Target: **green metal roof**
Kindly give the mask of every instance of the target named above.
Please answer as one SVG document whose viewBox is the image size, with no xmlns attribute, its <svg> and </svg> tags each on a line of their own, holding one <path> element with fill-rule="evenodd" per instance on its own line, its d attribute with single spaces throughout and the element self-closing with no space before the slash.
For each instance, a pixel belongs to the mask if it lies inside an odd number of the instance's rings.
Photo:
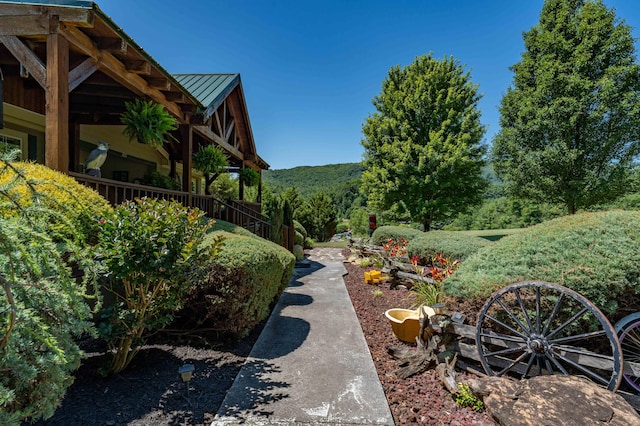
<svg viewBox="0 0 640 426">
<path fill-rule="evenodd" d="M 77 7 L 81 8 L 90 9 L 94 6 L 92 1 L 75 0 L 12 0 L 10 1 L 4 1 L 1 3 L 15 3 L 31 5 L 43 5 L 52 6 L 73 7 Z"/>
<path fill-rule="evenodd" d="M 206 109 L 205 114 L 205 118 L 211 116 L 215 111 L 224 101 L 224 100 L 239 83 L 240 79 L 239 74 L 172 74 L 176 81 L 197 99 Z"/>
</svg>

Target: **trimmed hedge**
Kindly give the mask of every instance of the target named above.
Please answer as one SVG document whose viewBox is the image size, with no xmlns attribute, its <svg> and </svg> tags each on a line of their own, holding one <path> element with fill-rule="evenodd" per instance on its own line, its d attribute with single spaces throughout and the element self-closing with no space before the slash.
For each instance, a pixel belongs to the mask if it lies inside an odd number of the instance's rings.
<svg viewBox="0 0 640 426">
<path fill-rule="evenodd" d="M 403 238 L 409 242 L 419 235 L 424 233 L 416 229 L 399 226 L 390 226 L 388 225 L 379 227 L 374 231 L 371 237 L 371 243 L 380 246 L 386 243 L 388 239 L 392 239 L 396 241 L 401 238 Z"/>
<path fill-rule="evenodd" d="M 426 233 L 422 232 L 410 241 L 407 247 L 407 253 L 408 257 L 418 256 L 422 259 L 421 264 L 430 263 L 430 259 L 438 253 L 442 253 L 446 257 L 457 259 L 464 260 L 482 248 L 493 243 L 488 240 L 483 238 L 467 235 L 459 232 L 449 231 L 431 231 Z"/>
<path fill-rule="evenodd" d="M 528 280 L 541 280 L 564 285 L 582 294 L 607 314 L 612 323 L 631 312 L 637 311 L 637 298 L 640 293 L 640 212 L 634 211 L 612 210 L 612 211 L 577 214 L 556 219 L 534 226 L 520 233 L 506 237 L 479 251 L 463 262 L 457 272 L 444 282 L 445 294 L 479 300 L 486 300 L 495 291 L 512 283 Z"/>
<path fill-rule="evenodd" d="M 229 222 L 224 221 L 216 219 L 211 227 L 210 227 L 208 232 L 218 231 L 222 231 L 230 233 L 244 236 L 260 238 L 254 234 L 250 231 L 242 227 Z"/>
<path fill-rule="evenodd" d="M 259 323 L 269 316 L 272 306 L 284 291 L 292 275 L 295 264 L 295 256 L 282 247 L 254 235 L 245 235 L 241 232 L 231 233 L 220 228 L 227 228 L 227 224 L 217 221 L 213 231 L 208 234 L 204 241 L 217 235 L 224 235 L 224 243 L 216 257 L 212 259 L 209 271 L 204 282 L 195 284 L 187 301 L 185 316 L 227 335 L 238 337 L 245 336 Z"/>
</svg>

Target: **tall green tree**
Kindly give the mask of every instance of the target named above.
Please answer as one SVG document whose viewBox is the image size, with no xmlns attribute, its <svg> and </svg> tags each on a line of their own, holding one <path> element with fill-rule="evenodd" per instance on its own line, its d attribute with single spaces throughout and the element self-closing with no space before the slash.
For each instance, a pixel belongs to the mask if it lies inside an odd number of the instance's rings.
<svg viewBox="0 0 640 426">
<path fill-rule="evenodd" d="M 452 57 L 436 60 L 430 54 L 418 57 L 407 67 L 393 66 L 383 82 L 381 93 L 372 100 L 377 112 L 369 116 L 363 126 L 365 156 L 361 190 L 366 194 L 372 207 L 382 211 L 403 204 L 413 220 L 421 223 L 428 232 L 433 221 L 446 219 L 480 202 L 486 183 L 482 176 L 484 148 L 480 143 L 485 131 L 480 122 L 478 86 L 471 82 L 470 75 L 458 61 Z"/>
<path fill-rule="evenodd" d="M 494 141 L 492 152 L 495 170 L 502 179 L 509 183 L 509 190 L 513 195 L 537 200 L 563 203 L 571 214 L 582 208 L 617 197 L 624 191 L 629 168 L 638 153 L 640 141 L 640 68 L 635 62 L 635 49 L 630 27 L 616 18 L 614 10 L 608 8 L 599 1 L 571 0 L 547 0 L 543 6 L 539 23 L 523 35 L 525 47 L 521 60 L 513 66 L 514 82 L 501 101 L 501 129 Z"/>
<path fill-rule="evenodd" d="M 328 241 L 334 235 L 337 223 L 337 215 L 331 198 L 323 192 L 318 192 L 310 198 L 295 210 L 294 217 L 307 231 L 312 238 L 317 241 Z"/>
</svg>

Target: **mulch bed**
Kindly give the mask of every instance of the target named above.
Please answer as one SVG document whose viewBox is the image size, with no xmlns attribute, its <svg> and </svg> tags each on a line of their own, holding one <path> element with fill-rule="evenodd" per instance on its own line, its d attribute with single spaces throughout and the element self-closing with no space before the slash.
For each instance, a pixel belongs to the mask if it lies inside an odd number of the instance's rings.
<svg viewBox="0 0 640 426">
<path fill-rule="evenodd" d="M 493 425 L 494 423 L 486 413 L 478 413 L 466 407 L 458 407 L 433 370 L 404 379 L 397 378 L 394 372 L 398 367 L 397 363 L 387 352 L 387 345 L 415 347 L 415 344 L 405 343 L 396 338 L 384 313 L 389 308 L 411 308 L 414 301 L 412 293 L 403 287 L 391 290 L 388 284 L 369 285 L 364 282 L 363 272 L 372 268 L 364 268 L 348 263 L 344 263 L 348 273 L 344 278 L 345 283 L 361 325 L 396 425 Z M 348 258 L 349 252 L 345 251 L 345 258 Z M 457 310 L 465 307 L 460 305 Z"/>
<path fill-rule="evenodd" d="M 132 425 L 207 425 L 211 423 L 226 394 L 263 327 L 258 327 L 248 337 L 240 341 L 226 341 L 214 334 L 200 333 L 196 335 L 164 333 L 154 336 L 153 341 L 142 349 L 128 369 L 116 377 L 102 377 L 99 370 L 104 364 L 104 349 L 98 342 L 88 339 L 80 344 L 89 355 L 76 374 L 75 382 L 69 389 L 62 405 L 51 419 L 36 423 L 40 425 L 105 425 L 109 426 Z M 396 339 L 383 312 L 391 308 L 409 308 L 412 304 L 412 294 L 406 289 L 390 289 L 388 284 L 365 285 L 362 268 L 346 263 L 347 274 L 344 279 L 364 333 L 396 425 L 494 425 L 488 415 L 457 406 L 432 371 L 401 380 L 393 374 L 398 364 L 387 354 L 386 345 L 416 347 Z M 189 385 L 189 392 L 178 376 L 178 368 L 186 363 L 195 364 L 195 374 Z M 456 310 L 465 308 L 457 305 Z"/>
</svg>

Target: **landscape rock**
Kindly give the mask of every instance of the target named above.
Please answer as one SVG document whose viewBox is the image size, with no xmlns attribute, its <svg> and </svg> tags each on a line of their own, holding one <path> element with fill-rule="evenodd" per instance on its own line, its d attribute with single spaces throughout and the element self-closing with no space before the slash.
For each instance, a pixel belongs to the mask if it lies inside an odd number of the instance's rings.
<svg viewBox="0 0 640 426">
<path fill-rule="evenodd" d="M 487 411 L 498 425 L 518 426 L 523 425 L 622 425 L 628 426 L 640 425 L 640 417 L 633 407 L 621 396 L 605 389 L 585 379 L 574 376 L 552 375 L 554 376 L 538 376 L 527 380 L 517 381 L 502 377 L 487 377 L 470 379 L 467 381 L 472 391 L 483 399 Z"/>
<path fill-rule="evenodd" d="M 293 253 L 296 258 L 297 261 L 304 260 L 305 258 L 304 250 L 303 246 L 299 245 L 294 245 L 293 248 Z"/>
</svg>

